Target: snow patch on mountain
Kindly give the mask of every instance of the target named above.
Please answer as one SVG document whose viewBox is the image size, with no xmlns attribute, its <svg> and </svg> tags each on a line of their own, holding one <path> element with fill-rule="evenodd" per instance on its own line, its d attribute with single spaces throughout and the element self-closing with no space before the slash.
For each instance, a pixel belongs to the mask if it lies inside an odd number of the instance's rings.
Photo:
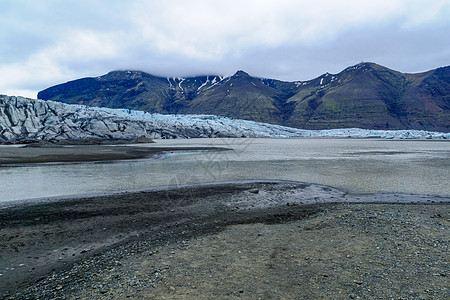
<svg viewBox="0 0 450 300">
<path fill-rule="evenodd" d="M 298 137 L 348 137 L 365 138 L 369 137 L 388 138 L 417 138 L 450 139 L 450 133 L 446 133 L 412 130 L 371 130 L 354 128 L 348 129 L 314 130 L 305 130 L 244 120 L 239 120 L 211 115 L 163 115 L 125 109 L 114 109 L 65 104 L 58 102 L 38 100 L 12 96 L 0 95 L 0 142 L 14 142 L 30 140 L 98 140 L 131 139 L 141 136 L 146 136 L 153 139 L 164 138 L 236 137 L 275 138 Z"/>
<path fill-rule="evenodd" d="M 202 85 L 198 87 L 197 90 L 199 93 L 201 89 L 209 83 L 209 77 L 208 75 L 205 82 L 201 84 Z"/>
</svg>

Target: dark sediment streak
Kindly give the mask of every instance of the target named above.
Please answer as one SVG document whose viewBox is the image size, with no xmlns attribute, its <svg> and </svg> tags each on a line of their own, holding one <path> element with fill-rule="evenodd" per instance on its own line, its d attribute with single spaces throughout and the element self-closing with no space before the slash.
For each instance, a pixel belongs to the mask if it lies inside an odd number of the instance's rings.
<svg viewBox="0 0 450 300">
<path fill-rule="evenodd" d="M 103 145 L 70 145 L 72 146 L 36 147 L 0 147 L 0 167 L 15 166 L 30 164 L 55 163 L 73 163 L 110 161 L 123 160 L 130 160 L 150 158 L 157 158 L 167 152 L 198 151 L 224 151 L 230 149 L 217 147 L 155 147 Z"/>
</svg>

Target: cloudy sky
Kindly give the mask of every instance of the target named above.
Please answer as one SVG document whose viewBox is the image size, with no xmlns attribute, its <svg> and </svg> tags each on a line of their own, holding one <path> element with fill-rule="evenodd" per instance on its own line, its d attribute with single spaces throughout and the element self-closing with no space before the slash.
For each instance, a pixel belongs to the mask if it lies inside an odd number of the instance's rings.
<svg viewBox="0 0 450 300">
<path fill-rule="evenodd" d="M 337 73 L 346 67 L 364 61 L 370 61 L 404 72 L 419 72 L 450 64 L 450 0 L 299 0 L 295 1 L 275 0 L 228 0 L 224 1 L 198 0 L 120 0 L 0 0 L 0 94 L 19 95 L 35 98 L 38 91 L 55 84 L 82 77 L 102 75 L 112 70 L 123 69 L 142 70 L 155 75 L 170 76 L 183 76 L 207 74 L 230 75 L 241 68 L 252 75 L 291 81 L 312 79 L 326 72 Z"/>
</svg>

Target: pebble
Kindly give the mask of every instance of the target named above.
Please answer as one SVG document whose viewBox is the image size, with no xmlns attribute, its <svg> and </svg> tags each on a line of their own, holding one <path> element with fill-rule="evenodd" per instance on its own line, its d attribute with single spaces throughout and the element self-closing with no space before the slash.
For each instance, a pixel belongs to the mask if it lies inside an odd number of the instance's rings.
<svg viewBox="0 0 450 300">
<path fill-rule="evenodd" d="M 137 280 L 131 280 L 130 282 L 130 286 L 137 286 L 139 283 L 139 281 Z"/>
<path fill-rule="evenodd" d="M 258 194 L 259 193 L 259 189 L 255 188 L 251 189 L 250 188 L 249 192 L 254 194 Z"/>
</svg>

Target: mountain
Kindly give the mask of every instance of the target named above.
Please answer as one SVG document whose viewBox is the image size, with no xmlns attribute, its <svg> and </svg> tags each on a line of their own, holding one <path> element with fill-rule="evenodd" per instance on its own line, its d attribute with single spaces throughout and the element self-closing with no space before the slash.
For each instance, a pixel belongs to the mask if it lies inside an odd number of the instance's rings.
<svg viewBox="0 0 450 300">
<path fill-rule="evenodd" d="M 210 114 L 307 129 L 351 128 L 382 129 L 408 129 L 450 131 L 450 66 L 416 74 L 406 74 L 372 63 L 362 63 L 348 68 L 337 74 L 327 73 L 308 81 L 287 82 L 271 79 L 255 78 L 241 70 L 229 77 L 222 77 L 217 75 L 182 78 L 166 78 L 154 76 L 140 71 L 114 71 L 100 77 L 79 79 L 51 87 L 38 93 L 39 99 L 102 107 L 135 109 L 153 113 L 174 114 Z"/>
<path fill-rule="evenodd" d="M 235 137 L 374 137 L 397 138 L 424 138 L 449 139 L 450 135 L 436 132 L 407 130 L 408 131 L 381 131 L 358 129 L 341 129 L 314 131 L 298 129 L 244 120 L 239 120 L 210 115 L 173 115 L 151 114 L 145 112 L 125 109 L 114 109 L 65 104 L 56 102 L 0 95 L 0 143 L 12 143 L 30 141 L 85 141 L 132 140 L 143 136 L 156 139 L 161 138 Z"/>
</svg>

